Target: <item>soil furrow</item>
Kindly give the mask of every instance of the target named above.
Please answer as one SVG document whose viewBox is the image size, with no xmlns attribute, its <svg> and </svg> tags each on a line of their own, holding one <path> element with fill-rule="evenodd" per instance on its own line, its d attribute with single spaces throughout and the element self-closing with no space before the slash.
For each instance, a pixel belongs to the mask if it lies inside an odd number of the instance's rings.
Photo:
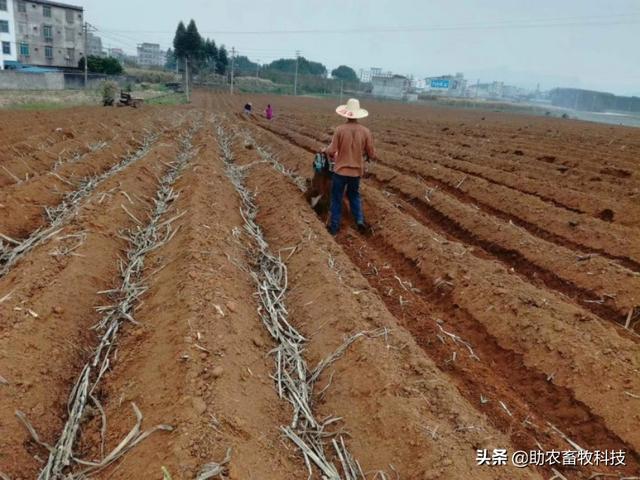
<svg viewBox="0 0 640 480">
<path fill-rule="evenodd" d="M 510 437 L 516 447 L 527 451 L 536 449 L 539 441 L 547 450 L 568 448 L 566 443 L 552 432 L 547 423 L 551 422 L 584 448 L 596 449 L 603 447 L 633 451 L 621 439 L 611 432 L 603 420 L 593 414 L 585 404 L 576 400 L 570 389 L 550 383 L 548 376 L 527 366 L 521 354 L 506 349 L 468 312 L 451 302 L 450 298 L 418 273 L 412 263 L 377 237 L 364 239 L 352 230 L 339 235 L 338 241 L 354 263 L 377 291 L 389 310 L 414 337 L 416 341 L 444 372 L 450 376 L 466 399 L 480 411 L 488 416 L 495 427 Z M 468 342 L 478 360 L 474 358 L 466 346 L 451 339 L 442 329 L 459 337 L 459 342 Z M 640 463 L 632 460 L 625 472 L 631 474 L 640 468 Z M 570 471 L 563 471 L 568 478 L 575 478 Z M 619 473 L 614 468 L 604 473 Z"/>
<path fill-rule="evenodd" d="M 494 426 L 510 436 L 515 446 L 527 450 L 535 449 L 538 442 L 545 444 L 545 448 L 566 448 L 561 439 L 554 435 L 546 422 L 558 425 L 575 441 L 595 449 L 602 445 L 631 452 L 633 450 L 611 431 L 602 419 L 594 415 L 585 404 L 575 399 L 571 390 L 551 382 L 547 375 L 525 366 L 522 355 L 503 348 L 470 313 L 450 302 L 450 298 L 417 272 L 413 263 L 395 251 L 394 246 L 384 243 L 377 237 L 364 239 L 357 234 L 349 233 L 339 235 L 339 241 L 352 261 L 384 301 L 386 306 L 396 317 L 399 323 L 409 330 L 426 353 L 436 360 L 438 367 L 454 377 L 460 390 L 468 401 L 490 417 Z M 472 347 L 481 360 L 477 361 L 459 344 L 447 344 L 447 338 L 439 328 L 440 324 L 449 329 L 462 334 Z M 626 468 L 628 473 L 636 472 L 640 464 L 633 459 Z M 568 478 L 578 478 L 569 473 L 565 472 Z"/>
<path fill-rule="evenodd" d="M 581 151 L 568 151 L 556 145 L 547 149 L 541 143 L 541 138 L 532 134 L 533 143 L 523 142 L 520 138 L 512 139 L 508 137 L 506 139 L 500 138 L 501 150 L 496 150 L 495 144 L 496 132 L 484 127 L 479 133 L 472 133 L 462 132 L 465 139 L 480 139 L 483 143 L 474 147 L 481 147 L 485 145 L 492 148 L 482 158 L 489 160 L 497 153 L 503 154 L 507 152 L 522 152 L 524 159 L 534 162 L 534 166 L 523 162 L 522 168 L 526 169 L 530 168 L 540 173 L 543 179 L 549 177 L 543 173 L 549 170 L 549 163 L 556 164 L 562 170 L 563 174 L 576 174 L 578 178 L 586 179 L 595 175 L 602 175 L 607 182 L 614 188 L 618 186 L 621 174 L 626 165 L 623 160 L 620 165 L 616 165 L 614 158 L 612 163 L 606 158 L 611 156 L 606 153 L 605 160 L 591 161 L 586 154 L 593 155 L 593 150 Z M 441 153 L 446 153 L 451 150 L 459 150 L 460 144 L 459 140 L 448 138 L 455 127 L 446 127 L 446 133 L 439 128 L 437 132 L 431 136 L 408 134 L 404 132 L 399 133 L 394 129 L 389 141 L 396 145 L 400 142 L 416 144 L 415 139 L 421 140 L 429 145 L 441 146 Z M 574 157 L 580 158 L 580 161 L 572 161 Z M 549 131 L 546 136 L 542 136 L 543 143 Z M 409 137 L 409 142 L 403 140 Z M 481 158 L 474 156 L 472 159 Z M 384 142 L 385 137 L 381 137 Z"/>
<path fill-rule="evenodd" d="M 45 242 L 72 218 L 87 200 L 91 198 L 94 191 L 103 183 L 119 173 L 126 170 L 149 153 L 158 138 L 158 134 L 149 134 L 135 152 L 126 155 L 108 169 L 98 175 L 86 178 L 72 189 L 66 192 L 61 202 L 54 207 L 49 208 L 45 207 L 45 213 L 48 218 L 33 230 L 29 232 L 27 237 L 19 240 L 13 245 L 6 247 L 0 246 L 0 276 L 4 275 L 23 257 L 38 245 Z"/>
<path fill-rule="evenodd" d="M 368 180 L 382 190 L 394 193 L 404 205 L 403 210 L 432 229 L 435 225 L 438 232 L 464 244 L 479 247 L 482 251 L 472 250 L 473 254 L 485 257 L 490 255 L 516 271 L 525 281 L 557 291 L 572 299 L 578 304 L 603 318 L 624 326 L 629 312 L 640 305 L 640 298 L 636 297 L 640 289 L 640 276 L 594 256 L 580 260 L 573 251 L 545 242 L 506 222 L 496 222 L 494 217 L 449 201 L 450 197 L 439 197 L 436 192 L 426 201 L 421 199 L 424 190 L 418 181 L 377 165 Z"/>
<path fill-rule="evenodd" d="M 309 355 L 315 362 L 324 358 L 342 343 L 344 334 L 386 326 L 393 328 L 386 347 L 383 340 L 365 340 L 358 342 L 335 364 L 335 375 L 320 380 L 330 384 L 328 392 L 318 404 L 321 414 L 337 414 L 344 418 L 345 425 L 352 437 L 353 452 L 367 472 L 394 464 L 402 478 L 526 478 L 534 474 L 526 470 L 481 469 L 470 463 L 473 444 L 490 435 L 501 445 L 511 443 L 482 419 L 455 389 L 449 389 L 443 375 L 396 322 L 345 255 L 333 242 L 295 187 L 273 170 L 271 166 L 257 163 L 248 172 L 248 183 L 258 191 L 259 220 L 273 249 L 296 247 L 288 260 L 291 293 L 288 298 L 292 319 L 309 339 Z M 436 436 L 430 436 L 426 431 L 437 427 Z M 256 155 L 245 163 L 260 160 Z M 456 457 L 455 463 L 444 460 Z"/>
<path fill-rule="evenodd" d="M 630 226 L 636 226 L 640 218 L 635 216 L 630 203 L 624 198 L 611 199 L 593 195 L 591 190 L 584 192 L 574 189 L 574 183 L 569 184 L 569 188 L 557 188 L 560 184 L 548 181 L 548 168 L 544 178 L 527 178 L 522 175 L 522 166 L 513 167 L 509 172 L 494 168 L 496 164 L 491 157 L 478 155 L 474 149 L 473 154 L 466 154 L 471 145 L 465 144 L 466 148 L 448 146 L 437 148 L 430 144 L 408 148 L 408 143 L 400 141 L 394 134 L 394 140 L 387 142 L 383 141 L 383 145 L 377 151 L 399 154 L 430 163 L 437 163 L 453 170 L 471 175 L 510 189 L 536 197 L 556 207 L 580 214 L 587 214 L 595 218 Z M 332 138 L 328 135 L 322 135 L 305 127 L 285 123 L 287 129 L 316 140 L 327 145 Z M 389 149 L 384 143 L 391 143 L 395 146 Z M 622 212 L 622 216 L 615 214 Z"/>
<path fill-rule="evenodd" d="M 205 463 L 222 461 L 228 448 L 232 448 L 229 478 L 306 478 L 306 468 L 284 444 L 278 429 L 289 420 L 278 400 L 271 378 L 272 362 L 266 356 L 271 343 L 259 324 L 253 282 L 245 267 L 245 254 L 234 233 L 243 223 L 239 210 L 239 201 L 232 186 L 225 178 L 212 133 L 203 131 L 193 142 L 200 151 L 176 186 L 179 195 L 174 208 L 189 213 L 175 222 L 178 232 L 172 242 L 149 256 L 147 271 L 159 270 L 152 278 L 152 285 L 136 315 L 140 325 L 124 333 L 120 341 L 120 353 L 101 392 L 109 423 L 107 446 L 114 447 L 130 428 L 131 418 L 126 402 L 134 401 L 144 413 L 147 424 L 170 423 L 177 428 L 172 435 L 154 435 L 130 452 L 122 463 L 103 472 L 96 478 L 113 479 L 153 478 L 162 476 L 162 466 L 175 478 L 194 478 Z M 89 456 L 99 456 L 99 418 L 93 418 L 83 438 L 83 451 Z"/>
<path fill-rule="evenodd" d="M 503 347 L 523 355 L 524 360 L 530 368 L 545 373 L 557 386 L 569 388 L 577 400 L 587 405 L 594 415 L 603 417 L 605 424 L 614 434 L 636 449 L 640 440 L 626 421 L 618 415 L 615 405 L 630 402 L 618 392 L 634 381 L 633 369 L 637 359 L 637 344 L 619 337 L 615 331 L 605 329 L 583 310 L 568 304 L 562 299 L 522 282 L 520 278 L 510 274 L 505 268 L 478 258 L 470 257 L 463 245 L 449 242 L 394 209 L 379 192 L 365 187 L 365 197 L 369 197 L 369 205 L 375 205 L 376 218 L 382 218 L 380 235 L 401 254 L 414 263 L 430 282 L 444 281 L 452 283 L 452 302 L 472 314 Z M 618 389 L 599 388 L 596 392 L 584 387 L 593 374 L 611 377 L 616 370 L 616 382 L 620 382 Z M 559 342 L 555 339 L 559 332 L 577 342 Z M 539 355 L 540 342 L 547 346 L 548 355 Z M 493 320 L 493 315 L 499 315 L 507 323 L 496 324 Z M 603 364 L 599 352 L 607 351 L 607 362 Z M 301 168 L 300 160 L 295 160 L 287 166 Z M 584 344 L 592 346 L 585 352 Z M 624 353 L 619 347 L 624 343 Z M 534 335 L 524 333 L 534 331 Z"/>
<path fill-rule="evenodd" d="M 69 224 L 52 241 L 55 245 L 46 244 L 36 247 L 26 259 L 0 280 L 0 291 L 13 292 L 9 300 L 0 305 L 0 367 L 9 384 L 3 387 L 3 400 L 0 404 L 0 423 L 4 425 L 0 446 L 3 471 L 12 478 L 35 478 L 46 454 L 30 437 L 13 413 L 18 409 L 25 413 L 43 440 L 53 445 L 64 420 L 60 413 L 66 411 L 66 399 L 76 374 L 86 360 L 93 337 L 90 329 L 99 319 L 94 307 L 108 301 L 96 292 L 109 289 L 117 275 L 118 259 L 125 244 L 118 231 L 136 224 L 123 206 L 136 218 L 143 218 L 149 207 L 148 201 L 133 197 L 130 203 L 120 191 L 144 197 L 152 195 L 155 190 L 155 180 L 166 168 L 162 162 L 174 158 L 174 147 L 166 143 L 155 148 L 151 155 L 105 181 Z M 66 241 L 74 247 L 64 248 Z"/>
<path fill-rule="evenodd" d="M 148 112 L 136 112 L 131 114 L 126 112 L 116 111 L 105 112 L 105 116 L 100 123 L 92 122 L 88 123 L 78 119 L 70 121 L 66 120 L 55 127 L 39 126 L 35 128 L 49 128 L 50 132 L 46 136 L 39 138 L 36 133 L 27 140 L 22 139 L 20 143 L 6 149 L 7 157 L 0 159 L 0 163 L 4 168 L 0 169 L 0 189 L 8 185 L 15 185 L 19 179 L 18 185 L 28 183 L 42 174 L 54 170 L 67 159 L 71 159 L 97 149 L 100 143 L 114 141 L 132 128 L 129 122 L 136 123 L 143 121 L 152 120 Z M 81 131 L 77 126 L 82 124 L 86 125 Z M 28 128 L 33 131 L 33 124 Z"/>
<path fill-rule="evenodd" d="M 625 326 L 630 311 L 636 308 L 640 303 L 637 297 L 639 277 L 637 273 L 624 269 L 597 256 L 587 255 L 582 257 L 573 251 L 528 234 L 527 230 L 520 229 L 510 221 L 504 221 L 446 195 L 433 191 L 428 202 L 423 199 L 426 194 L 424 186 L 412 176 L 404 175 L 382 165 L 378 165 L 370 169 L 372 175 L 404 195 L 404 200 L 409 201 L 415 208 L 409 208 L 408 212 L 430 224 L 436 223 L 441 230 L 464 243 L 478 246 L 516 270 L 526 280 L 558 291 L 572 298 L 581 305 L 602 317 Z"/>
<path fill-rule="evenodd" d="M 638 360 L 637 343 L 625 339 L 612 330 L 607 330 L 583 310 L 567 303 L 550 292 L 544 291 L 526 283 L 503 267 L 469 255 L 463 245 L 450 243 L 390 206 L 383 195 L 369 188 L 364 189 L 377 219 L 381 219 L 380 234 L 386 242 L 416 264 L 417 268 L 433 283 L 445 281 L 445 289 L 451 297 L 451 302 L 470 312 L 494 336 L 499 339 L 502 346 L 523 354 L 526 364 L 545 373 L 558 385 L 570 388 L 578 400 L 585 403 L 595 415 L 602 416 L 611 430 L 636 450 L 640 444 L 640 440 L 627 421 L 619 416 L 617 404 L 629 403 L 619 392 L 635 381 L 633 371 Z M 618 384 L 618 388 L 585 388 L 593 374 Z M 547 355 L 541 355 L 540 343 L 548 349 Z M 502 317 L 501 324 L 495 324 L 494 315 Z M 565 340 L 558 343 L 559 332 Z M 575 339 L 572 343 L 565 338 Z M 601 356 L 606 355 L 606 362 Z"/>
<path fill-rule="evenodd" d="M 65 164 L 54 172 L 50 172 L 34 177 L 28 182 L 9 186 L 0 191 L 0 204 L 4 205 L 4 209 L 12 214 L 4 216 L 0 219 L 0 232 L 10 237 L 17 239 L 25 238 L 33 231 L 42 225 L 47 220 L 43 208 L 54 206 L 59 203 L 63 196 L 74 189 L 83 179 L 100 175 L 119 162 L 121 158 L 131 154 L 133 150 L 139 149 L 143 142 L 144 136 L 149 134 L 141 129 L 127 139 L 94 152 L 90 151 L 77 161 Z"/>
<path fill-rule="evenodd" d="M 608 225 L 604 227 L 602 222 L 589 217 L 583 218 L 579 215 L 564 215 L 562 211 L 548 212 L 548 205 L 534 197 L 528 197 L 528 204 L 520 201 L 512 196 L 512 190 L 490 184 L 483 179 L 452 176 L 438 165 L 428 169 L 423 163 L 396 155 L 380 162 L 385 165 L 407 175 L 417 175 L 422 180 L 432 182 L 425 185 L 426 189 L 436 187 L 466 203 L 478 206 L 486 212 L 507 221 L 511 221 L 535 235 L 559 245 L 585 253 L 599 254 L 616 261 L 635 272 L 640 272 L 640 245 L 637 245 L 633 231 L 619 226 Z M 323 147 L 315 140 L 260 122 L 259 126 L 312 153 Z"/>
</svg>

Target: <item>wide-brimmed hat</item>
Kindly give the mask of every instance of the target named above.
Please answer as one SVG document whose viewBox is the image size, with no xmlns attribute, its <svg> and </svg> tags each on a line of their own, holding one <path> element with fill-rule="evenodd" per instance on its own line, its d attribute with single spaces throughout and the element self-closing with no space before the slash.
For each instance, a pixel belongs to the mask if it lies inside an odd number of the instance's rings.
<svg viewBox="0 0 640 480">
<path fill-rule="evenodd" d="M 336 113 L 341 116 L 350 119 L 359 119 L 367 117 L 369 113 L 367 110 L 360 108 L 360 104 L 359 100 L 353 98 L 348 100 L 347 104 L 337 107 Z"/>
</svg>

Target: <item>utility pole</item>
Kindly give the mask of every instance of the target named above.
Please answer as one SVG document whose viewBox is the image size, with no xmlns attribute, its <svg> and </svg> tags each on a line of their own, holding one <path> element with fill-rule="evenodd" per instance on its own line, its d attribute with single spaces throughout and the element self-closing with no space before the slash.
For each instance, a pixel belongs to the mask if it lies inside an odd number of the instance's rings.
<svg viewBox="0 0 640 480">
<path fill-rule="evenodd" d="M 86 21 L 83 26 L 84 34 L 84 56 L 85 60 L 84 65 L 84 86 L 86 90 L 88 87 L 88 25 Z"/>
<path fill-rule="evenodd" d="M 231 52 L 231 75 L 230 92 L 232 96 L 234 92 L 234 78 L 235 58 L 235 47 L 232 47 Z"/>
<path fill-rule="evenodd" d="M 340 86 L 340 102 L 338 103 L 342 104 L 343 98 L 343 85 L 344 81 L 342 80 L 341 79 Z"/>
<path fill-rule="evenodd" d="M 298 71 L 300 52 L 301 51 L 297 50 L 296 53 L 295 73 L 294 80 L 294 96 L 297 96 L 298 73 Z"/>
<path fill-rule="evenodd" d="M 261 59 L 258 59 L 256 63 L 256 78 L 259 78 L 260 60 Z"/>
<path fill-rule="evenodd" d="M 185 75 L 186 79 L 185 84 L 185 88 L 187 100 L 188 103 L 190 103 L 190 85 L 189 64 L 189 58 L 185 56 Z"/>
</svg>

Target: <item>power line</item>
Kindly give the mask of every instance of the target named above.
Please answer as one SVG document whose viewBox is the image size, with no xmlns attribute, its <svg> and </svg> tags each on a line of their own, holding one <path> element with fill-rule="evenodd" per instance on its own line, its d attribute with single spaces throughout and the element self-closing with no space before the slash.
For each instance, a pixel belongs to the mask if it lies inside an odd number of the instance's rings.
<svg viewBox="0 0 640 480">
<path fill-rule="evenodd" d="M 209 31 L 201 31 L 200 34 L 261 35 L 338 34 L 400 33 L 457 30 L 492 29 L 520 29 L 576 26 L 602 26 L 632 24 L 640 23 L 640 12 L 599 16 L 567 17 L 539 19 L 509 20 L 490 22 L 482 22 L 446 25 L 419 25 L 397 26 L 383 26 L 360 28 L 332 29 L 275 30 L 258 30 L 236 31 L 225 30 Z M 168 31 L 143 31 L 109 30 L 113 32 L 135 33 L 142 34 L 162 34 L 173 33 Z"/>
</svg>

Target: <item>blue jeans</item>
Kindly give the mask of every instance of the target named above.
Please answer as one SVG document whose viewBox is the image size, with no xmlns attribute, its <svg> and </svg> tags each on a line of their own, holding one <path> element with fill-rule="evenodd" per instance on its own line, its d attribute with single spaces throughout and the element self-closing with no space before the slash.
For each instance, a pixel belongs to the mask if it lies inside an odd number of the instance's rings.
<svg viewBox="0 0 640 480">
<path fill-rule="evenodd" d="M 348 197 L 352 214 L 357 224 L 364 224 L 364 219 L 359 188 L 360 184 L 360 177 L 355 177 L 345 176 L 334 173 L 332 177 L 331 198 L 330 221 L 329 226 L 331 233 L 337 233 L 340 227 L 342 212 L 342 201 L 344 196 L 345 188 Z"/>
</svg>

